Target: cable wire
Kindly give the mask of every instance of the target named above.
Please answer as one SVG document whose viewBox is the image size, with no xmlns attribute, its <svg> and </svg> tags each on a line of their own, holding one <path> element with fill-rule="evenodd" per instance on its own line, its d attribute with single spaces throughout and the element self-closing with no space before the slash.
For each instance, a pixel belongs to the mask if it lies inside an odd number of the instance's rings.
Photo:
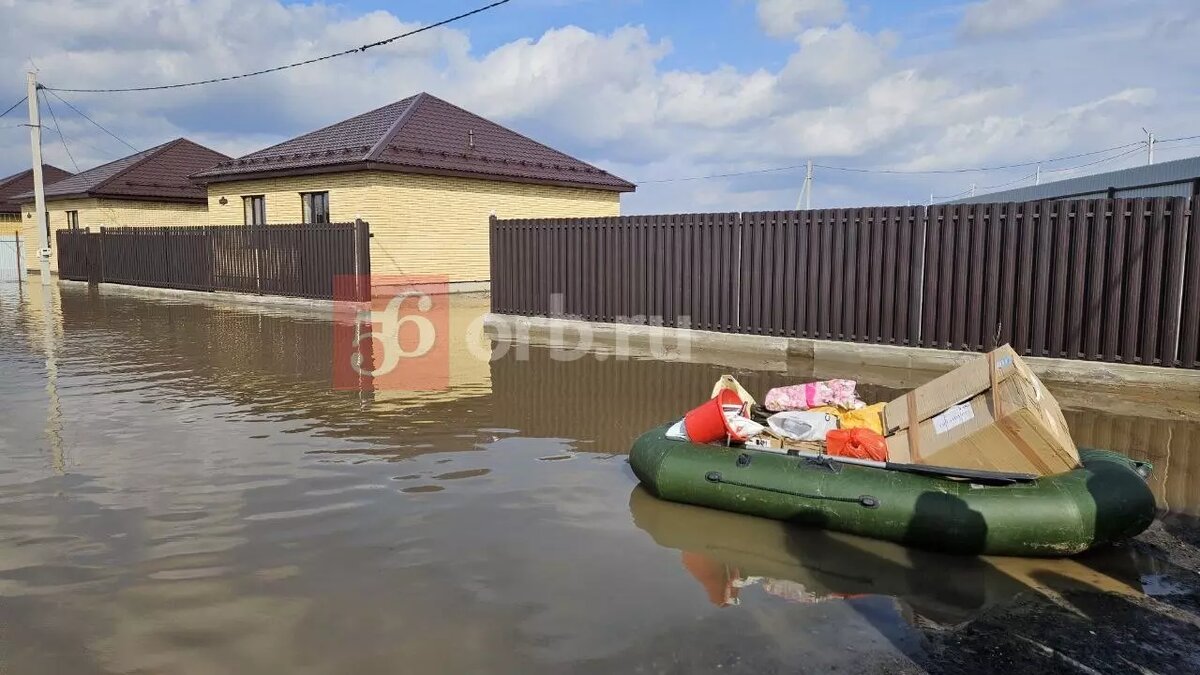
<svg viewBox="0 0 1200 675">
<path fill-rule="evenodd" d="M 12 105 L 2 113 L 0 113 L 0 117 L 4 117 L 13 110 L 23 103 L 27 101 L 27 95 Z"/>
<path fill-rule="evenodd" d="M 1096 165 L 1118 159 L 1142 151 L 1139 146 L 1118 154 L 1076 166 L 1044 170 L 1040 173 L 1044 174 L 1071 171 Z M 976 189 L 985 194 L 990 191 L 1007 187 L 1024 181 L 1037 176 L 1037 171 L 1010 182 L 998 185 L 981 187 Z M 935 201 L 948 201 L 962 196 L 967 193 L 960 193 L 959 195 L 943 198 L 935 198 Z"/>
<path fill-rule="evenodd" d="M 1003 188 L 1034 178 L 1038 175 L 1038 172 L 1034 172 L 1017 179 L 1004 183 L 996 185 L 984 186 L 979 187 L 976 189 L 983 191 L 997 190 Z"/>
<path fill-rule="evenodd" d="M 47 91 L 58 99 L 82 117 L 110 136 L 117 140 L 136 152 L 139 152 L 140 150 L 117 135 L 93 120 L 88 116 L 69 102 L 64 99 L 53 90 L 42 87 L 43 90 Z M 49 105 L 48 98 L 46 103 Z"/>
<path fill-rule="evenodd" d="M 696 176 L 676 178 L 648 180 L 635 182 L 638 185 L 661 183 L 683 182 L 719 178 L 743 176 L 785 171 L 806 168 L 806 164 L 793 165 L 754 170 Z"/>
<path fill-rule="evenodd" d="M 65 138 L 57 121 L 56 115 L 49 100 L 42 96 L 45 101 L 53 122 L 55 131 L 58 135 L 65 151 L 75 169 L 76 174 L 80 172 L 78 165 L 69 149 Z"/>
<path fill-rule="evenodd" d="M 248 73 L 166 85 L 100 89 L 96 88 L 74 88 L 46 87 L 52 91 L 83 93 L 102 93 L 135 92 L 183 88 L 252 77 L 307 65 L 356 53 L 360 53 L 372 48 L 386 45 L 398 40 L 461 20 L 507 3 L 511 0 L 498 0 L 492 3 L 458 15 L 416 29 L 365 45 L 318 57 Z"/>
<path fill-rule="evenodd" d="M 1141 151 L 1140 146 L 1113 156 L 1071 167 L 1066 167 L 1054 169 L 1049 169 L 1042 172 L 1044 173 L 1055 173 L 1075 170 L 1096 165 L 1124 157 Z M 1142 143 L 1140 145 L 1144 146 L 1146 144 Z"/>
<path fill-rule="evenodd" d="M 1179 141 L 1191 140 L 1200 138 L 1200 135 L 1194 135 L 1192 136 L 1188 136 L 1171 138 L 1158 140 L 1157 138 L 1154 144 L 1158 145 L 1158 144 L 1174 142 Z"/>
<path fill-rule="evenodd" d="M 814 168 L 818 168 L 855 173 L 868 173 L 902 175 L 935 175 L 985 172 L 1026 167 L 1091 156 L 1128 148 L 1140 148 L 1145 146 L 1145 140 L 1088 152 L 1039 160 L 995 166 L 932 170 L 874 169 L 868 168 L 846 167 L 813 163 Z M 637 185 L 681 182 L 753 175 L 794 170 L 805 168 L 806 164 L 790 165 L 753 170 L 685 177 L 639 181 Z"/>
<path fill-rule="evenodd" d="M 1025 167 L 1090 156 L 1137 146 L 1144 147 L 1145 141 L 1137 141 L 1131 143 L 1088 152 L 1046 159 L 996 166 L 934 170 L 873 169 L 865 168 L 842 167 L 819 164 L 814 164 L 814 167 L 848 172 L 917 175 L 949 174 L 983 172 Z"/>
</svg>

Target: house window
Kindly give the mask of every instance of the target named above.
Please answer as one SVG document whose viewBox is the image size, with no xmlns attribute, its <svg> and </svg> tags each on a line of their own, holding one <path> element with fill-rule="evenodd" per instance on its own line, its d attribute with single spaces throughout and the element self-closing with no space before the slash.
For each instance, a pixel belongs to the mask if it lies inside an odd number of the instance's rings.
<svg viewBox="0 0 1200 675">
<path fill-rule="evenodd" d="M 250 196 L 243 196 L 244 212 L 244 224 L 248 226 L 261 226 L 266 224 L 265 209 L 265 197 L 262 195 L 254 195 Z"/>
<path fill-rule="evenodd" d="M 68 229 L 75 230 L 79 229 L 78 210 L 69 210 L 64 213 L 66 213 L 66 221 Z"/>
<path fill-rule="evenodd" d="M 329 215 L 329 209 L 328 192 L 310 192 L 306 193 L 301 193 L 303 218 L 303 223 L 308 224 L 327 224 L 330 222 Z"/>
</svg>

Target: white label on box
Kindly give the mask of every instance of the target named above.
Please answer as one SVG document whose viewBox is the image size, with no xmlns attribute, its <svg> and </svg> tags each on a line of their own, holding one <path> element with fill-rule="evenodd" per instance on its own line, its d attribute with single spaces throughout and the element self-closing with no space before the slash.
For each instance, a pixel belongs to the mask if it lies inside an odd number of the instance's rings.
<svg viewBox="0 0 1200 675">
<path fill-rule="evenodd" d="M 952 407 L 933 418 L 933 422 L 936 433 L 942 434 L 975 418 L 970 403 L 964 403 Z"/>
</svg>

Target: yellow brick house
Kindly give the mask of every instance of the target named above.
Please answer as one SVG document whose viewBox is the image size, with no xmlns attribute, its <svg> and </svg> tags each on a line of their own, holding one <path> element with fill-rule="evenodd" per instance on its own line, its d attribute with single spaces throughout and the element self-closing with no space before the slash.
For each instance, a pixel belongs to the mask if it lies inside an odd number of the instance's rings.
<svg viewBox="0 0 1200 675">
<path fill-rule="evenodd" d="M 193 180 L 207 185 L 209 218 L 212 225 L 256 225 L 347 222 L 360 218 L 370 222 L 372 274 L 442 274 L 460 288 L 489 280 L 488 216 L 506 218 L 619 216 L 621 193 L 636 189 L 631 183 L 431 95 L 422 93 L 217 166 L 193 176 Z"/>
<path fill-rule="evenodd" d="M 160 145 L 47 184 L 45 188 L 47 223 L 51 248 L 51 268 L 57 271 L 57 249 L 54 232 L 61 229 L 84 228 L 148 226 L 203 226 L 208 224 L 206 195 L 203 187 L 195 184 L 189 179 L 190 174 L 209 168 L 230 157 L 183 138 L 179 138 Z M 21 204 L 21 237 L 31 244 L 25 247 L 27 268 L 37 269 L 38 238 L 33 192 L 28 191 L 11 198 Z"/>
</svg>

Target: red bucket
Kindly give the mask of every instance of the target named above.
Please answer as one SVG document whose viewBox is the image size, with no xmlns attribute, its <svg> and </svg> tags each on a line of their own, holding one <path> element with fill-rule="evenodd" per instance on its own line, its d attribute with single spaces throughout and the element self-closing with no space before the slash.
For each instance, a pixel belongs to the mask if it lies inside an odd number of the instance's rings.
<svg viewBox="0 0 1200 675">
<path fill-rule="evenodd" d="M 740 442 L 746 440 L 735 434 L 729 426 L 723 411 L 723 405 L 732 405 L 743 406 L 744 402 L 735 392 L 729 389 L 722 389 L 718 395 L 687 413 L 684 419 L 684 426 L 690 441 L 697 443 L 707 443 L 729 439 Z"/>
</svg>

